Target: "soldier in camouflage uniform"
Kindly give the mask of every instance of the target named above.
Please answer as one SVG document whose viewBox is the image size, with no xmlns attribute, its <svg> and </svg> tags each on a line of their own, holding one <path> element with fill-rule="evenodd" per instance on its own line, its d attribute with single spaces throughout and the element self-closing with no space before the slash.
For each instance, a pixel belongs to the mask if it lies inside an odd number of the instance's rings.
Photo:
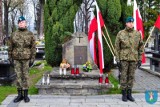
<svg viewBox="0 0 160 107">
<path fill-rule="evenodd" d="M 121 74 L 120 78 L 120 82 L 122 90 L 122 101 L 128 101 L 126 100 L 135 101 L 133 97 L 132 96 L 132 90 L 134 78 L 136 68 L 141 66 L 141 55 L 143 52 L 143 43 L 140 32 L 137 31 L 133 29 L 134 24 L 133 26 L 134 19 L 132 17 L 128 17 L 126 20 L 126 25 L 125 29 L 118 32 L 115 43 L 115 48 L 116 58 L 117 64 L 120 70 Z"/>
<path fill-rule="evenodd" d="M 20 101 L 24 99 L 25 102 L 29 102 L 30 100 L 28 96 L 29 80 L 29 65 L 30 67 L 33 63 L 35 58 L 36 50 L 35 45 L 36 47 L 35 39 L 33 33 L 27 30 L 26 25 L 26 21 L 24 17 L 22 15 L 18 20 L 18 30 L 12 33 L 11 38 L 10 36 L 9 51 L 9 57 L 10 63 L 14 65 L 14 67 L 16 74 L 16 83 L 17 87 L 18 95 L 14 100 L 15 103 Z"/>
</svg>

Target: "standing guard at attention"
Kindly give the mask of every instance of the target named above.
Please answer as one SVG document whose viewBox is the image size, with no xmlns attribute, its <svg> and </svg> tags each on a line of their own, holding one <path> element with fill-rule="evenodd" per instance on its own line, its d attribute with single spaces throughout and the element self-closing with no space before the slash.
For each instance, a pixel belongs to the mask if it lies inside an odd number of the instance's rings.
<svg viewBox="0 0 160 107">
<path fill-rule="evenodd" d="M 119 33 L 117 35 L 115 43 L 115 49 L 117 65 L 119 67 L 121 74 L 120 79 L 120 83 L 122 91 L 122 101 L 126 101 L 125 102 L 128 100 L 132 101 L 132 102 L 136 100 L 132 97 L 132 90 L 135 74 L 135 72 L 136 68 L 141 66 L 141 56 L 143 52 L 144 48 L 143 43 L 140 32 L 135 30 L 134 29 L 134 19 L 132 17 L 128 17 L 126 20 L 126 26 L 124 30 L 119 31 Z"/>
<path fill-rule="evenodd" d="M 20 101 L 23 100 L 25 101 L 23 102 L 29 102 L 30 100 L 28 96 L 29 82 L 29 67 L 34 63 L 36 52 L 36 47 L 35 38 L 32 32 L 28 31 L 27 28 L 27 24 L 25 19 L 22 15 L 18 20 L 18 30 L 12 33 L 10 38 L 9 47 L 8 52 L 9 50 L 9 60 L 12 66 L 14 66 L 14 69 L 16 73 L 16 83 L 18 95 L 14 100 L 15 103 Z"/>
</svg>

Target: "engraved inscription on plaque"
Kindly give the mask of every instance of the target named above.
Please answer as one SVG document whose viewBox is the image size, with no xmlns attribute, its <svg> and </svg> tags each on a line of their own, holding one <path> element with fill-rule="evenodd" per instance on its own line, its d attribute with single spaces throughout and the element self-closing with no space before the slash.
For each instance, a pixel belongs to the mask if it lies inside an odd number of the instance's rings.
<svg viewBox="0 0 160 107">
<path fill-rule="evenodd" d="M 87 46 L 74 46 L 74 64 L 77 65 L 84 65 L 82 64 L 86 63 L 87 59 Z"/>
</svg>

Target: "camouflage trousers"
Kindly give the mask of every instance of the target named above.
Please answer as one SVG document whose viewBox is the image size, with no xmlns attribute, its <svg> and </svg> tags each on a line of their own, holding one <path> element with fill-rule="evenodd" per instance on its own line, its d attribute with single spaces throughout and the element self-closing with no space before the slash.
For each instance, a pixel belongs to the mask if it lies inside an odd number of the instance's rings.
<svg viewBox="0 0 160 107">
<path fill-rule="evenodd" d="M 132 89 L 134 81 L 135 73 L 135 71 L 137 67 L 137 62 L 133 61 L 121 61 L 121 75 L 120 80 L 121 88 L 124 89 Z"/>
<path fill-rule="evenodd" d="M 17 88 L 28 89 L 29 87 L 29 60 L 14 60 L 14 67 L 16 74 L 16 84 Z"/>
</svg>

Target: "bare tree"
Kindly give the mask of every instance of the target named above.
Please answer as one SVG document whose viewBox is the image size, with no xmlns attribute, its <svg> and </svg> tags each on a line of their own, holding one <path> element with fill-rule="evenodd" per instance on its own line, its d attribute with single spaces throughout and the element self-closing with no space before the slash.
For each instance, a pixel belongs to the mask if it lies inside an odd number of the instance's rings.
<svg viewBox="0 0 160 107">
<path fill-rule="evenodd" d="M 39 30 L 39 36 L 42 37 L 43 36 L 44 28 L 44 14 L 43 16 L 44 12 L 44 6 L 45 0 L 40 0 L 40 27 L 39 25 L 40 29 L 39 27 L 40 32 Z"/>
<path fill-rule="evenodd" d="M 15 22 L 16 16 L 18 12 L 18 10 L 13 10 L 15 11 L 11 12 L 11 22 L 12 20 L 11 24 L 12 22 L 11 28 L 11 32 L 14 32 L 16 27 Z"/>
<path fill-rule="evenodd" d="M 87 34 L 88 34 L 88 24 L 90 20 L 90 14 L 91 10 L 93 7 L 93 2 L 96 0 L 83 0 L 83 1 L 80 8 L 79 9 L 79 10 L 76 15 L 74 24 L 76 33 L 77 31 L 84 32 Z"/>
<path fill-rule="evenodd" d="M 34 9 L 34 16 L 35 26 L 36 31 L 37 29 L 37 5 L 39 4 L 38 1 L 39 0 L 32 0 L 33 5 Z"/>
<path fill-rule="evenodd" d="M 26 11 L 25 11 L 28 3 L 26 2 L 27 3 L 22 2 L 24 3 L 19 4 L 16 8 L 19 12 L 21 16 L 25 16 L 24 15 Z"/>
<path fill-rule="evenodd" d="M 4 37 L 3 36 L 3 32 L 2 27 L 3 29 L 2 22 L 2 0 L 0 0 L 0 45 L 1 45 Z"/>
<path fill-rule="evenodd" d="M 35 28 L 37 31 L 39 37 L 42 37 L 43 35 L 44 28 L 44 24 L 43 21 L 44 23 L 43 19 L 44 20 L 43 16 L 44 10 L 44 6 L 45 0 L 32 0 L 34 8 L 34 12 L 35 22 L 36 27 Z"/>
<path fill-rule="evenodd" d="M 40 28 L 40 15 L 41 17 L 40 10 L 40 3 L 38 1 L 38 4 L 36 6 L 36 29 L 39 36 Z"/>
<path fill-rule="evenodd" d="M 24 3 L 24 0 L 13 0 L 15 1 L 11 0 L 3 0 L 4 8 L 4 32 L 6 37 L 10 36 L 9 35 L 8 23 L 9 19 L 8 21 L 9 12 L 13 12 L 15 8 L 19 5 Z M 11 7 L 12 7 L 12 8 L 11 9 Z"/>
</svg>

